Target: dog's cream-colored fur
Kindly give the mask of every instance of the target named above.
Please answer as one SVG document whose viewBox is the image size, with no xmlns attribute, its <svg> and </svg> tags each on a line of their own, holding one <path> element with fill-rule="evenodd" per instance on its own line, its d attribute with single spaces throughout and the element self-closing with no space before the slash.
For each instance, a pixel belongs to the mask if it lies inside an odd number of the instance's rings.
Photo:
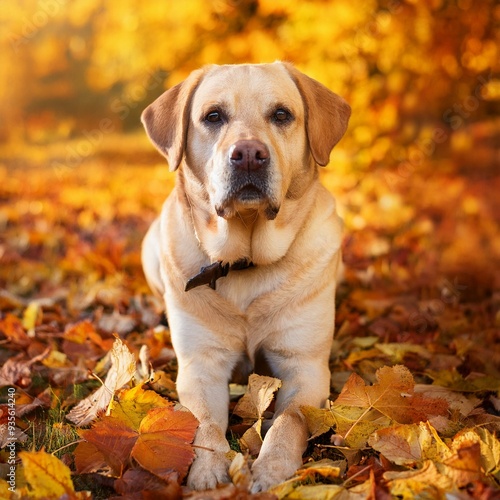
<svg viewBox="0 0 500 500">
<path fill-rule="evenodd" d="M 237 366 L 258 364 L 261 359 L 272 375 L 283 381 L 278 391 L 273 422 L 265 437 L 260 454 L 252 465 L 253 491 L 265 490 L 291 476 L 300 465 L 307 438 L 307 427 L 299 408 L 303 405 L 321 406 L 329 394 L 330 375 L 328 363 L 333 336 L 336 278 L 340 263 L 341 225 L 333 197 L 318 181 L 318 167 L 328 164 L 330 152 L 346 130 L 351 109 L 343 99 L 288 64 L 208 66 L 192 73 L 185 81 L 164 93 L 143 112 L 143 123 L 152 142 L 165 155 L 172 170 L 178 169 L 176 185 L 143 242 L 143 267 L 150 287 L 163 297 L 179 368 L 177 386 L 180 402 L 192 411 L 200 423 L 195 439 L 196 457 L 188 477 L 188 485 L 195 489 L 208 489 L 228 480 L 228 443 L 225 437 L 228 420 L 228 383 Z M 255 141 L 269 152 L 268 164 L 259 172 L 261 196 L 245 197 L 234 191 L 234 166 L 229 159 L 237 141 Z M 205 285 L 184 292 L 186 281 L 208 265 L 218 261 L 231 264 L 244 258 L 255 265 L 217 280 L 215 290 Z M 275 119 L 276 110 L 285 109 L 290 117 L 284 124 Z M 207 121 L 207 116 L 215 110 L 222 118 L 217 124 Z"/>
</svg>

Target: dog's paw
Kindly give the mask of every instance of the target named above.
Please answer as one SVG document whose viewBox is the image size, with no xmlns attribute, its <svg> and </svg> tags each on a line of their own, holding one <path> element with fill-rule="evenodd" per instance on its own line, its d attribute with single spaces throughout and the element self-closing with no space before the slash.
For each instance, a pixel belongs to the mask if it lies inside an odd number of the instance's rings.
<svg viewBox="0 0 500 500">
<path fill-rule="evenodd" d="M 285 481 L 291 477 L 302 464 L 301 460 L 295 461 L 281 457 L 263 456 L 265 457 L 259 457 L 254 463 L 251 470 L 253 479 L 251 489 L 251 493 L 257 493 L 262 491 L 266 491 L 270 488 Z"/>
<path fill-rule="evenodd" d="M 230 462 L 224 452 L 208 451 L 203 450 L 195 459 L 190 470 L 187 481 L 187 486 L 192 489 L 197 490 L 206 490 L 215 488 L 217 484 L 230 482 L 228 471 Z"/>
</svg>

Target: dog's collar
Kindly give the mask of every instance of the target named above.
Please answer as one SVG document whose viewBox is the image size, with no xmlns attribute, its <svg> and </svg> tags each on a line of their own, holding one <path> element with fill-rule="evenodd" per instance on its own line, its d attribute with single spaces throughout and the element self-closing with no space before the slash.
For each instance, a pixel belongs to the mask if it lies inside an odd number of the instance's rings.
<svg viewBox="0 0 500 500">
<path fill-rule="evenodd" d="M 241 259 L 230 265 L 229 263 L 223 264 L 222 260 L 201 268 L 199 273 L 189 279 L 185 286 L 185 292 L 202 285 L 209 285 L 214 291 L 216 288 L 216 283 L 217 279 L 227 276 L 230 270 L 243 270 L 254 266 L 254 264 L 246 259 Z"/>
</svg>

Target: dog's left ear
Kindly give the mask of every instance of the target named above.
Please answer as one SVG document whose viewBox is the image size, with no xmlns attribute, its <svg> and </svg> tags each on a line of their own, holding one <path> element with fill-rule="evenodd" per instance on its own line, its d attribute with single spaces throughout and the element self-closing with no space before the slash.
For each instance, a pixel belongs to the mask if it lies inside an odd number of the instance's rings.
<svg viewBox="0 0 500 500">
<path fill-rule="evenodd" d="M 166 91 L 144 110 L 141 116 L 141 120 L 151 141 L 156 147 L 167 159 L 171 171 L 176 170 L 181 162 L 184 154 L 189 119 L 191 98 L 204 73 L 202 68 L 191 73 L 186 80 Z"/>
<path fill-rule="evenodd" d="M 349 104 L 342 98 L 315 80 L 298 71 L 294 66 L 288 63 L 283 63 L 297 86 L 304 102 L 306 117 L 306 130 L 312 155 L 317 164 L 324 166 L 328 164 L 331 151 L 345 133 L 351 112 Z"/>
</svg>

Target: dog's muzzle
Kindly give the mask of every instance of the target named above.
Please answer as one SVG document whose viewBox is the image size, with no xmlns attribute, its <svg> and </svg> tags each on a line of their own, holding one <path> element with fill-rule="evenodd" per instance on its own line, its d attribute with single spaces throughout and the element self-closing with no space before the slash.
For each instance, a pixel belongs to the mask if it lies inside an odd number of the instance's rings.
<svg viewBox="0 0 500 500">
<path fill-rule="evenodd" d="M 223 203 L 216 208 L 218 215 L 225 218 L 233 216 L 235 212 L 246 209 L 262 211 L 268 220 L 274 220 L 279 210 L 279 206 L 273 202 L 269 184 L 271 157 L 268 147 L 260 141 L 253 139 L 249 140 L 239 140 L 230 147 L 228 152 L 229 176 L 229 183 L 227 195 Z"/>
</svg>

